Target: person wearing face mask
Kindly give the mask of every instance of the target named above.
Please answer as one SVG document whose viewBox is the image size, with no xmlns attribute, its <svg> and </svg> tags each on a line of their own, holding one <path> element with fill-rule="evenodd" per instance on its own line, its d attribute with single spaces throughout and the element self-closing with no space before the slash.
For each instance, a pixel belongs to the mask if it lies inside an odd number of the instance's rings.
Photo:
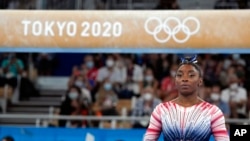
<svg viewBox="0 0 250 141">
<path fill-rule="evenodd" d="M 105 81 L 99 91 L 97 92 L 96 97 L 96 102 L 95 102 L 93 111 L 95 111 L 95 113 L 98 113 L 102 115 L 118 115 L 118 112 L 116 110 L 116 104 L 118 100 L 117 94 L 115 93 L 113 89 L 113 85 L 109 80 L 105 80 Z"/>
<path fill-rule="evenodd" d="M 86 67 L 86 71 L 87 71 L 86 73 L 88 80 L 92 82 L 92 85 L 94 88 L 96 79 L 98 71 L 98 70 L 95 65 L 94 59 L 92 55 L 86 55 L 84 58 L 84 63 L 83 63 Z"/>
<path fill-rule="evenodd" d="M 80 88 L 84 88 L 85 86 L 84 82 L 83 81 L 81 76 L 80 76 L 78 77 L 77 77 L 74 83 L 74 85 L 75 85 Z"/>
<path fill-rule="evenodd" d="M 176 71 L 178 67 L 178 65 L 176 64 L 172 64 L 170 70 L 170 75 L 165 77 L 165 79 L 164 77 L 161 83 L 161 87 L 160 91 L 159 96 L 163 101 L 169 101 L 174 99 L 178 96 L 178 92 L 175 86 L 175 79 Z"/>
<path fill-rule="evenodd" d="M 219 84 L 214 84 L 212 87 L 212 91 L 210 95 L 210 101 L 213 105 L 214 104 L 220 108 L 223 113 L 225 117 L 225 118 L 229 118 L 230 116 L 230 109 L 228 103 L 225 102 L 221 100 L 221 89 Z"/>
<path fill-rule="evenodd" d="M 229 82 L 229 86 L 223 90 L 222 89 L 221 100 L 229 104 L 231 112 L 231 118 L 246 118 L 247 116 L 246 110 L 247 98 L 247 90 L 243 87 L 239 86 L 239 79 L 237 75 L 235 74 L 228 76 Z"/>
<path fill-rule="evenodd" d="M 98 71 L 97 78 L 97 82 L 102 83 L 107 79 L 112 83 L 123 83 L 124 81 L 121 76 L 121 73 L 119 69 L 115 64 L 115 61 L 113 56 L 109 55 L 106 59 L 105 66 L 101 67 Z"/>
<path fill-rule="evenodd" d="M 111 82 L 114 90 L 117 92 L 115 93 L 120 93 L 122 84 L 124 84 L 125 80 L 124 77 L 120 77 L 122 76 L 122 72 L 115 64 L 115 60 L 114 56 L 110 55 L 108 55 L 105 61 L 106 61 L 105 66 L 101 67 L 98 71 L 97 78 L 97 89 L 99 89 L 104 83 L 107 80 Z"/>
<path fill-rule="evenodd" d="M 153 87 L 154 91 L 155 92 L 156 92 L 158 87 L 159 83 L 155 78 L 153 74 L 153 72 L 151 68 L 146 68 L 145 72 L 144 73 L 144 78 L 143 85 L 144 89 L 146 87 Z"/>
<path fill-rule="evenodd" d="M 150 116 L 153 110 L 157 105 L 161 103 L 161 100 L 154 96 L 154 91 L 152 87 L 147 87 L 143 89 L 142 92 L 141 96 L 137 99 L 134 108 L 132 110 L 132 115 L 130 116 L 137 117 Z M 147 121 L 133 121 L 132 124 L 133 128 L 145 128 L 147 127 L 149 122 Z"/>
<path fill-rule="evenodd" d="M 60 115 L 81 115 L 82 109 L 83 111 L 82 103 L 80 102 L 81 90 L 79 87 L 75 86 L 71 86 L 68 90 L 65 97 L 62 98 L 62 102 L 60 108 Z M 68 123 L 73 126 L 78 127 L 82 126 L 81 125 L 81 121 L 73 121 L 59 120 L 59 126 L 61 127 L 65 127 L 67 123 Z"/>
</svg>

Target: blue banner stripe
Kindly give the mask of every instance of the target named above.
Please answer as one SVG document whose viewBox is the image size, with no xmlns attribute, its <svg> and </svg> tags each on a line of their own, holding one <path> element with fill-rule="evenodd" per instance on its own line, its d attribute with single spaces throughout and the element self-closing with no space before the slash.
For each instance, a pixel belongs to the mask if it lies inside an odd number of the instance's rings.
<svg viewBox="0 0 250 141">
<path fill-rule="evenodd" d="M 162 49 L 156 48 L 19 48 L 21 47 L 15 48 L 11 47 L 7 47 L 5 48 L 0 48 L 0 52 L 39 52 L 58 53 L 209 53 L 214 54 L 218 53 L 229 54 L 238 53 L 242 54 L 246 54 L 250 53 L 250 48 L 240 48 L 242 49 L 234 48 L 212 48 L 198 49 L 184 48 L 186 49 L 170 48 L 166 48 Z"/>
</svg>

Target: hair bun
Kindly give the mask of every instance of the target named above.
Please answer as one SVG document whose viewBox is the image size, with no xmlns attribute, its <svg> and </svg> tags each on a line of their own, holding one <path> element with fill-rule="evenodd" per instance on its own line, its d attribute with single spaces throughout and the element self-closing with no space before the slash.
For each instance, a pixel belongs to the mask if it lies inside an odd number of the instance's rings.
<svg viewBox="0 0 250 141">
<path fill-rule="evenodd" d="M 181 61 L 181 63 L 197 63 L 198 62 L 197 59 L 197 54 L 180 54 L 182 55 L 178 55 Z"/>
</svg>

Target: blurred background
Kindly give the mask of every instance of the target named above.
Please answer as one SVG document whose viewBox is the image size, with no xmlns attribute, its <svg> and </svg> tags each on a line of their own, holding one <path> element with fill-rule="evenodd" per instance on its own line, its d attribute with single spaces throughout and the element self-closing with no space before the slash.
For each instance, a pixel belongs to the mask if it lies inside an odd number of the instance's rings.
<svg viewBox="0 0 250 141">
<path fill-rule="evenodd" d="M 146 128 L 148 124 L 148 118 L 155 106 L 161 102 L 168 101 L 176 98 L 177 94 L 174 84 L 173 78 L 179 63 L 178 54 L 134 53 L 104 53 L 100 52 L 94 53 L 70 53 L 26 52 L 2 52 L 0 48 L 0 108 L 1 114 L 11 114 L 15 117 L 1 117 L 0 122 L 1 127 L 0 134 L 0 139 L 10 135 L 17 141 L 37 140 L 42 137 L 43 141 L 61 141 L 72 140 L 76 141 L 80 140 L 93 141 L 110 141 L 141 140 Z M 207 52 L 208 53 L 198 54 L 198 61 L 202 68 L 204 76 L 204 84 L 201 90 L 200 96 L 205 100 L 219 106 L 227 119 L 238 119 L 236 124 L 248 124 L 243 122 L 250 118 L 250 99 L 249 95 L 250 89 L 250 56 L 248 53 L 242 54 L 214 54 Z M 250 0 L 0 0 L 0 9 L 11 10 L 12 9 L 41 10 L 114 10 L 122 9 L 127 10 L 181 10 L 192 9 L 203 10 L 230 9 L 234 10 L 239 9 L 249 9 Z M 247 101 L 240 107 L 236 107 L 231 104 L 240 99 Z M 238 97 L 234 97 L 229 99 L 224 98 L 231 93 L 238 93 Z M 57 115 L 66 116 L 62 119 L 54 118 L 48 118 Z M 132 117 L 140 119 L 138 120 L 130 120 Z M 132 135 L 129 137 L 120 135 L 122 134 Z M 111 129 L 121 129 L 116 132 Z M 230 122 L 228 122 L 228 128 L 230 128 Z M 40 135 L 46 133 L 46 137 Z M 15 115 L 21 116 L 16 118 Z"/>
</svg>

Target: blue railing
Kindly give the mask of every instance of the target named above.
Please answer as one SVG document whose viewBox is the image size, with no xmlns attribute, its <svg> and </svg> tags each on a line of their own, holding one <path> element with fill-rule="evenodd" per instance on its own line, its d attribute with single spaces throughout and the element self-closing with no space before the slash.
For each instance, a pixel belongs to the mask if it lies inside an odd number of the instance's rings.
<svg viewBox="0 0 250 141">
<path fill-rule="evenodd" d="M 143 129 L 105 129 L 73 128 L 45 128 L 23 127 L 9 127 L 1 126 L 0 129 L 0 136 L 1 138 L 8 135 L 13 137 L 16 141 L 142 141 L 145 130 Z M 162 135 L 159 140 L 159 141 L 163 141 Z M 212 137 L 211 137 L 210 141 L 214 141 Z"/>
</svg>

